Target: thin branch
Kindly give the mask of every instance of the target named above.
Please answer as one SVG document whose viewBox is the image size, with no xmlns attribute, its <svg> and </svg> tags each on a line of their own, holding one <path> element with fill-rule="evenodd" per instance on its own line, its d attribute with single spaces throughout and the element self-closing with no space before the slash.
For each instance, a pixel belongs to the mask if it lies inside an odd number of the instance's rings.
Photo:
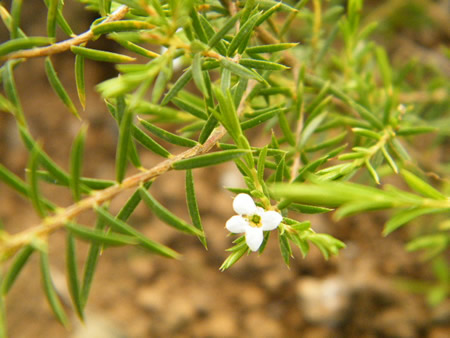
<svg viewBox="0 0 450 338">
<path fill-rule="evenodd" d="M 129 189 L 137 187 L 143 183 L 153 180 L 165 173 L 173 169 L 172 164 L 180 160 L 190 158 L 209 152 L 226 133 L 224 126 L 219 126 L 211 134 L 204 144 L 199 144 L 171 158 L 160 163 L 152 168 L 134 175 L 127 178 L 120 184 L 115 185 L 98 192 L 66 208 L 62 208 L 54 215 L 46 218 L 39 224 L 29 229 L 23 231 L 14 235 L 3 235 L 0 239 L 0 260 L 6 260 L 23 247 L 29 244 L 34 238 L 45 237 L 63 227 L 65 223 L 83 212 L 94 208 L 107 201 L 111 200 L 122 192 Z M 257 81 L 250 81 L 239 106 L 236 113 L 240 114 L 246 108 L 244 103 L 255 85 Z"/>
<path fill-rule="evenodd" d="M 70 49 L 71 46 L 76 46 L 84 43 L 93 39 L 94 38 L 94 34 L 91 29 L 85 32 L 85 33 L 49 46 L 31 49 L 27 50 L 23 50 L 11 53 L 1 58 L 0 60 L 7 60 L 23 58 L 27 59 L 37 57 L 41 57 L 61 53 Z M 126 5 L 122 5 L 115 11 L 105 19 L 102 23 L 106 23 L 121 20 L 127 13 L 129 9 Z"/>
<path fill-rule="evenodd" d="M 120 184 L 112 186 L 94 194 L 66 208 L 62 209 L 54 215 L 46 218 L 38 225 L 14 235 L 2 237 L 3 243 L 0 243 L 0 259 L 6 259 L 28 244 L 35 238 L 44 237 L 62 227 L 68 221 L 72 219 L 84 211 L 95 208 L 103 203 L 112 199 L 125 190 L 138 186 L 143 183 L 154 179 L 171 170 L 174 163 L 180 160 L 194 157 L 205 153 L 212 149 L 217 142 L 226 134 L 226 129 L 221 126 L 216 128 L 204 144 L 200 144 L 179 154 L 172 158 L 164 161 L 149 170 L 134 175 L 126 179 Z"/>
</svg>

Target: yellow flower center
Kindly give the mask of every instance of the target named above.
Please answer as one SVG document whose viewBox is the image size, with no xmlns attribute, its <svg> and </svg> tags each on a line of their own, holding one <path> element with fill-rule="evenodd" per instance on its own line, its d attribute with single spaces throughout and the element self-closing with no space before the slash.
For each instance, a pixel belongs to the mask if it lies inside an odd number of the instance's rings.
<svg viewBox="0 0 450 338">
<path fill-rule="evenodd" d="M 248 221 L 250 226 L 255 227 L 260 227 L 262 226 L 261 221 L 261 217 L 259 215 L 253 214 L 255 215 L 247 216 L 246 218 Z"/>
</svg>

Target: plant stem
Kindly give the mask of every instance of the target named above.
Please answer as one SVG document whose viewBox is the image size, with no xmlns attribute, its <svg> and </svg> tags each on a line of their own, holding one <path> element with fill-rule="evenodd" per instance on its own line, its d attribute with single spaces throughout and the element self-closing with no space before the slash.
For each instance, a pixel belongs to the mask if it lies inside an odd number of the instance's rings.
<svg viewBox="0 0 450 338">
<path fill-rule="evenodd" d="M 27 59 L 37 57 L 41 57 L 61 53 L 70 49 L 71 46 L 75 46 L 80 45 L 94 38 L 94 34 L 91 29 L 84 33 L 67 40 L 62 41 L 58 43 L 50 45 L 45 47 L 35 48 L 27 50 L 23 50 L 11 53 L 1 58 L 0 60 L 7 60 L 23 58 Z M 102 22 L 103 23 L 111 22 L 121 20 L 127 13 L 129 9 L 126 5 L 122 5 Z"/>
</svg>

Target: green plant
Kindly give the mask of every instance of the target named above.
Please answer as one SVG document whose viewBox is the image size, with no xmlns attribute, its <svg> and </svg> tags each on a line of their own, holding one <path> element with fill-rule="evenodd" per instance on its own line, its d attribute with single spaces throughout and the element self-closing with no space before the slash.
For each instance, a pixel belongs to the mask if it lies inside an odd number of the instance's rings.
<svg viewBox="0 0 450 338">
<path fill-rule="evenodd" d="M 277 230 L 281 256 L 288 265 L 295 245 L 305 257 L 311 244 L 317 246 L 325 258 L 337 254 L 346 244 L 328 234 L 314 232 L 309 221 L 298 221 L 296 215 L 332 212 L 335 207 L 337 218 L 378 209 L 393 209 L 395 213 L 386 224 L 384 234 L 388 234 L 422 215 L 435 214 L 436 229 L 412 241 L 407 249 L 431 249 L 433 255 L 443 254 L 449 245 L 448 221 L 441 217 L 450 211 L 450 198 L 426 182 L 424 173 L 408 153 L 408 137 L 431 132 L 448 137 L 448 128 L 437 128 L 450 120 L 443 116 L 445 104 L 430 108 L 421 103 L 403 105 L 399 94 L 409 90 L 407 81 L 391 67 L 386 50 L 367 38 L 377 28 L 373 22 L 360 26 L 361 0 L 349 0 L 345 10 L 339 1 L 312 1 L 311 8 L 305 6 L 308 1 L 280 2 L 269 0 L 232 1 L 82 0 L 87 9 L 101 14 L 86 33 L 75 36 L 62 14 L 63 1 L 48 0 L 47 37 L 28 37 L 20 28 L 21 1 L 13 1 L 10 9 L 0 6 L 2 20 L 10 32 L 10 39 L 0 45 L 2 94 L 0 98 L 0 109 L 15 119 L 20 136 L 30 155 L 24 180 L 0 164 L 0 180 L 31 201 L 42 222 L 18 234 L 0 233 L 0 256 L 3 261 L 12 260 L 2 277 L 2 296 L 6 295 L 31 255 L 39 255 L 46 296 L 57 318 L 66 325 L 67 319 L 54 288 L 49 271 L 47 236 L 63 227 L 67 234 L 67 278 L 75 311 L 82 318 L 100 252 L 110 246 L 134 245 L 165 257 L 178 258 L 177 252 L 144 236 L 128 223 L 128 219 L 141 201 L 167 225 L 198 238 L 203 245 L 207 244 L 196 198 L 192 169 L 233 161 L 245 179 L 246 188 L 228 187 L 231 192 L 242 195 L 234 207 L 238 215 L 227 223 L 228 230 L 246 233 L 236 239 L 222 270 L 228 269 L 251 250 L 262 254 L 272 232 L 259 230 Z M 121 74 L 99 84 L 97 88 L 118 128 L 115 179 L 103 180 L 82 176 L 83 158 L 88 127 L 64 88 L 52 64 L 58 53 L 69 50 L 74 54 L 76 83 L 80 105 L 85 106 L 84 63 L 86 59 L 114 63 Z M 51 159 L 30 131 L 14 79 L 14 69 L 33 57 L 44 57 L 47 77 L 56 94 L 66 106 L 80 130 L 71 147 L 70 170 L 66 172 Z M 151 194 L 151 182 L 170 170 L 186 171 L 186 201 L 192 221 L 187 223 L 160 204 Z M 64 209 L 46 198 L 39 190 L 40 181 L 63 186 L 71 191 L 74 204 Z M 121 54 L 88 48 L 88 43 L 103 36 L 112 39 L 125 49 Z M 76 262 L 76 243 L 78 239 L 91 242 L 83 276 L 79 277 Z M 129 188 L 135 191 L 117 215 L 107 210 L 111 200 Z M 400 176 L 415 193 L 391 186 L 378 188 L 384 176 Z M 162 161 L 152 168 L 143 168 L 139 156 L 147 150 L 162 157 Z M 77 217 L 88 209 L 96 211 L 97 223 L 92 227 L 79 224 Z M 254 128 L 264 131 L 266 144 L 254 147 L 247 131 Z M 157 142 L 155 138 L 187 150 L 171 153 Z M 445 167 L 433 166 L 434 175 L 442 183 L 447 172 Z M 183 72 L 179 77 L 174 76 L 174 63 L 180 59 Z M 56 29 L 66 33 L 68 40 L 55 42 Z M 447 88 L 446 80 L 436 80 L 435 89 Z M 136 168 L 137 174 L 126 176 L 126 170 L 130 164 Z M 291 30 L 293 22 L 302 22 L 301 30 Z M 149 44 L 164 47 L 161 52 L 149 49 Z M 177 133 L 164 129 L 162 125 L 176 127 Z M 131 55 L 140 55 L 139 63 Z"/>
</svg>

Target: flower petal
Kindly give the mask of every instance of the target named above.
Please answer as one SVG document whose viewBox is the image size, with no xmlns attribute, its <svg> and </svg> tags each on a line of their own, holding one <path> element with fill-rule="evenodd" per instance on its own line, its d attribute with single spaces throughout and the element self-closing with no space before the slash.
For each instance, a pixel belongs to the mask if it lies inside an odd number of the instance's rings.
<svg viewBox="0 0 450 338">
<path fill-rule="evenodd" d="M 267 231 L 268 231 L 276 229 L 281 222 L 283 218 L 281 214 L 275 211 L 265 211 L 263 215 L 261 215 L 262 230 Z"/>
<path fill-rule="evenodd" d="M 232 216 L 226 223 L 226 229 L 233 233 L 241 233 L 245 232 L 246 228 L 248 225 L 248 223 L 243 217 L 239 216 Z"/>
<path fill-rule="evenodd" d="M 258 251 L 263 241 L 263 232 L 261 228 L 248 226 L 245 232 L 247 246 L 253 251 Z"/>
<path fill-rule="evenodd" d="M 247 194 L 243 193 L 239 193 L 234 199 L 233 204 L 233 210 L 240 215 L 252 215 L 256 213 L 256 206 L 251 196 Z"/>
</svg>

